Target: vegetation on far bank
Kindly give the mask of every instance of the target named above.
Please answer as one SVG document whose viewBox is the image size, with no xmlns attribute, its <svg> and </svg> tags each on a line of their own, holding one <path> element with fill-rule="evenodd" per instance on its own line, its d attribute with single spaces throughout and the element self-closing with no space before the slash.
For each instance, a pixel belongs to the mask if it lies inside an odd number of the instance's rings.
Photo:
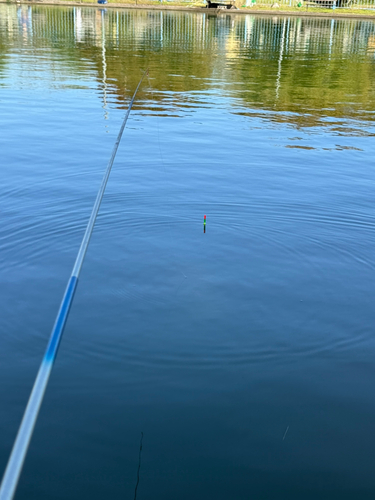
<svg viewBox="0 0 375 500">
<path fill-rule="evenodd" d="M 354 7 L 331 9 L 333 8 L 314 7 L 310 3 L 302 2 L 301 6 L 278 5 L 277 7 L 273 7 L 271 3 L 267 5 L 260 5 L 255 3 L 248 7 L 244 3 L 245 0 L 235 0 L 236 7 L 243 11 L 258 13 L 286 13 L 306 15 L 321 14 L 333 16 L 349 16 L 351 15 L 369 17 L 375 17 L 375 9 L 369 9 Z M 206 4 L 204 0 L 162 0 L 108 0 L 108 4 L 121 4 L 125 6 L 157 6 L 161 8 L 177 7 L 190 8 L 205 8 Z M 97 5 L 96 0 L 26 0 L 29 3 L 50 3 L 63 4 L 69 2 Z M 25 0 L 1 0 L 0 3 L 13 3 L 18 2 L 26 3 Z M 218 0 L 226 2 L 229 0 Z"/>
<path fill-rule="evenodd" d="M 266 5 L 260 5 L 254 4 L 251 6 L 242 5 L 242 0 L 237 0 L 236 4 L 239 9 L 251 12 L 265 11 L 268 12 L 284 12 L 299 13 L 303 14 L 307 13 L 336 15 L 349 14 L 354 15 L 375 16 L 375 10 L 370 9 L 348 8 L 333 9 L 331 8 L 315 7 L 305 4 L 300 7 L 295 6 L 280 5 L 277 7 L 272 7 L 272 4 Z M 171 1 L 165 0 L 161 2 L 158 0 L 108 0 L 108 3 L 123 4 L 135 6 L 140 5 L 145 6 L 176 7 L 205 8 L 207 4 L 203 1 L 183 1 L 173 0 Z M 94 0 L 78 0 L 82 3 L 96 3 Z M 63 0 L 66 1 L 78 1 L 76 0 Z"/>
</svg>

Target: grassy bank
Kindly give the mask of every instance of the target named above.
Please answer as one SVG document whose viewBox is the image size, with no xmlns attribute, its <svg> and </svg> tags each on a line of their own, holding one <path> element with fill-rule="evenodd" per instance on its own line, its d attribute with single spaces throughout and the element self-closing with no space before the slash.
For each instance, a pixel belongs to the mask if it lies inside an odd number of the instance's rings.
<svg viewBox="0 0 375 500">
<path fill-rule="evenodd" d="M 240 14 L 250 13 L 255 14 L 274 15 L 276 14 L 298 16 L 309 16 L 339 18 L 342 17 L 366 18 L 375 19 L 375 10 L 366 9 L 350 8 L 331 9 L 327 8 L 313 7 L 310 5 L 302 5 L 301 7 L 283 6 L 274 7 L 265 5 L 248 7 L 241 5 L 241 1 L 236 5 L 240 5 L 238 9 L 228 10 L 219 10 L 213 9 L 209 11 L 213 13 Z M 200 0 L 196 1 L 182 1 L 174 0 L 170 2 L 165 1 L 161 2 L 157 0 L 109 0 L 105 7 L 134 8 L 146 8 L 166 10 L 199 10 L 203 9 L 207 11 L 205 2 Z M 0 3 L 34 4 L 32 3 L 51 5 L 82 5 L 103 8 L 103 5 L 99 5 L 91 0 L 0 0 Z"/>
</svg>

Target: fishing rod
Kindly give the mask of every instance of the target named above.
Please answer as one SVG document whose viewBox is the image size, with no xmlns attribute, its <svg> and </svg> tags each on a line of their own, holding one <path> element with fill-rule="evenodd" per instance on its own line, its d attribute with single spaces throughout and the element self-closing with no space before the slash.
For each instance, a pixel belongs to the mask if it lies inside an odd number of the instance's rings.
<svg viewBox="0 0 375 500">
<path fill-rule="evenodd" d="M 77 286 L 79 276 L 93 230 L 96 219 L 119 144 L 138 90 L 148 70 L 147 68 L 141 78 L 130 102 L 116 141 L 91 213 L 81 245 L 56 318 L 49 340 L 45 354 L 41 364 L 24 413 L 3 478 L 0 489 L 0 500 L 12 500 L 14 496 L 39 412 L 59 346 L 67 320 Z"/>
</svg>

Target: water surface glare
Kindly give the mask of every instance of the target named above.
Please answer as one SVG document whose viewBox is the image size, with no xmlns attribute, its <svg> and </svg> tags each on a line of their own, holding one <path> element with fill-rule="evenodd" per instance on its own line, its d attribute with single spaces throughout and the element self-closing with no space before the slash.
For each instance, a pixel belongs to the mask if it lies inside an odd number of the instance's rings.
<svg viewBox="0 0 375 500">
<path fill-rule="evenodd" d="M 0 471 L 4 468 L 101 180 L 128 103 L 144 69 L 150 67 L 124 134 L 83 268 L 76 296 L 17 492 L 16 499 L 134 499 L 140 437 L 144 433 L 138 500 L 371 499 L 375 496 L 374 303 L 375 189 L 375 25 L 374 21 L 220 15 L 193 13 L 12 5 L 0 6 L 0 149 L 1 153 L 0 300 Z"/>
</svg>

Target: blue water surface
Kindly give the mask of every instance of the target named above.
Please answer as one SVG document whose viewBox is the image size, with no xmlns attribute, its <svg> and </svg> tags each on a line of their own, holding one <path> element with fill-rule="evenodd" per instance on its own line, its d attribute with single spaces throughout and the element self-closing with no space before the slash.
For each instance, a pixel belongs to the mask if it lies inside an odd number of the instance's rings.
<svg viewBox="0 0 375 500">
<path fill-rule="evenodd" d="M 79 285 L 15 498 L 20 499 L 134 499 L 141 436 L 144 432 L 137 500 L 246 499 L 365 499 L 375 497 L 374 380 L 375 269 L 374 60 L 375 25 L 372 21 L 226 15 L 213 16 L 201 13 L 4 5 L 0 5 L 0 150 L 1 154 L 0 297 L 0 469 L 4 469 L 109 157 L 130 99 L 145 67 L 150 67 L 124 133 L 81 274 Z"/>
</svg>

